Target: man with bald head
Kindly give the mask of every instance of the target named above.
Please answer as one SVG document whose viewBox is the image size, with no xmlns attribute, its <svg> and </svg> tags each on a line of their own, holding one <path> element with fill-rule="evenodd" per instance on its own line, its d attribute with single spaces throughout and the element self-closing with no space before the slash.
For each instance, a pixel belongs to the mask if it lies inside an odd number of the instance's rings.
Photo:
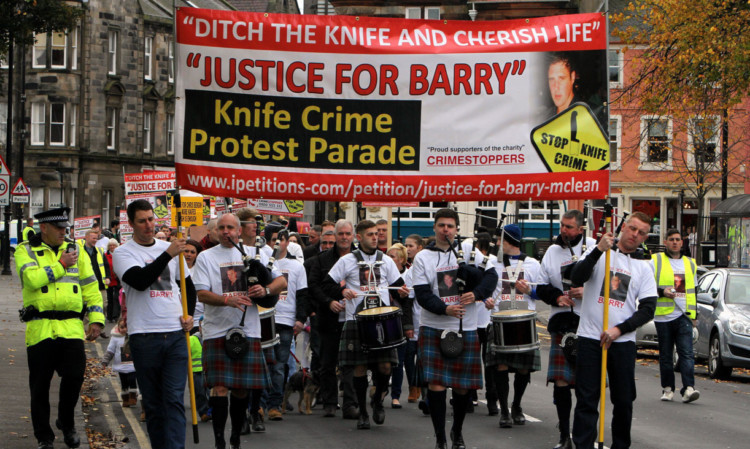
<svg viewBox="0 0 750 449">
<path fill-rule="evenodd" d="M 265 286 L 258 283 L 251 285 L 250 280 L 244 276 L 236 277 L 244 268 L 243 255 L 236 247 L 239 241 L 241 225 L 237 215 L 223 214 L 218 221 L 219 245 L 199 253 L 193 271 L 198 298 L 205 306 L 203 326 L 203 364 L 206 384 L 211 390 L 212 421 L 216 448 L 226 447 L 224 433 L 227 417 L 231 419 L 230 447 L 239 449 L 241 429 L 244 423 L 249 400 L 249 390 L 261 390 L 267 387 L 266 367 L 261 344 L 261 330 L 258 306 L 269 308 L 274 306 L 279 293 L 286 289 L 287 281 L 274 266 L 272 273 L 273 280 Z M 246 352 L 230 355 L 227 350 L 228 332 L 240 328 L 249 348 Z M 268 259 L 263 253 L 257 270 L 266 270 Z M 244 246 L 243 250 L 249 257 L 254 257 L 256 248 Z M 253 394 L 253 401 L 259 401 L 261 394 Z M 254 403 L 251 409 L 255 414 L 259 406 Z M 255 422 L 262 422 L 259 417 L 255 417 Z"/>
</svg>

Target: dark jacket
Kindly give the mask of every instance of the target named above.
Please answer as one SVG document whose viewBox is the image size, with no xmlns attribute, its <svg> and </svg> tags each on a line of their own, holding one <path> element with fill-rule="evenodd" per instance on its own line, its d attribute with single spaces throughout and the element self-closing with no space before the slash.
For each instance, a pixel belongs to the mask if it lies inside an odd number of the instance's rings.
<svg viewBox="0 0 750 449">
<path fill-rule="evenodd" d="M 303 257 L 305 261 L 317 256 L 320 254 L 319 244 L 315 244 L 315 245 L 308 246 L 303 249 Z"/>
<path fill-rule="evenodd" d="M 336 290 L 336 286 L 332 285 L 324 286 L 324 282 L 333 283 L 328 276 L 328 271 L 333 267 L 340 257 L 335 246 L 334 247 L 321 253 L 317 256 L 305 261 L 305 266 L 308 271 L 308 292 L 310 301 L 314 306 L 317 312 L 318 322 L 319 328 L 321 332 L 334 329 L 338 323 L 338 313 L 335 313 L 330 310 L 330 303 L 342 299 L 340 287 L 337 297 L 334 297 L 329 293 Z"/>
</svg>

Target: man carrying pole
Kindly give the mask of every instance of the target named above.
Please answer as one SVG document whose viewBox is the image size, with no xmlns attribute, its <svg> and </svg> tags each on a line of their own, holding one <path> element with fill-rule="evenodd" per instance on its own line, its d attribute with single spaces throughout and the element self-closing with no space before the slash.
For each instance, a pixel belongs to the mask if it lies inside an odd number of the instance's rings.
<svg viewBox="0 0 750 449">
<path fill-rule="evenodd" d="M 185 238 L 178 238 L 170 243 L 155 239 L 155 218 L 151 204 L 145 200 L 136 200 L 129 205 L 127 211 L 129 224 L 133 229 L 133 238 L 113 253 L 114 270 L 123 283 L 124 293 L 128 302 L 128 328 L 138 384 L 143 395 L 143 405 L 146 415 L 149 438 L 153 448 L 185 448 L 185 414 L 183 398 L 188 372 L 189 354 L 183 333 L 193 328 L 192 311 L 195 305 L 196 293 L 192 280 L 187 276 L 185 286 L 188 305 L 187 320 L 183 315 L 176 257 L 185 248 Z"/>
<path fill-rule="evenodd" d="M 613 413 L 612 430 L 612 449 L 628 449 L 631 443 L 630 436 L 633 403 L 636 396 L 635 377 L 635 330 L 653 318 L 657 297 L 656 284 L 648 261 L 636 259 L 637 249 L 647 238 L 650 227 L 650 217 L 637 211 L 625 222 L 621 239 L 616 243 L 611 231 L 604 234 L 596 247 L 589 250 L 573 269 L 571 280 L 573 284 L 584 286 L 580 323 L 578 329 L 578 349 L 576 367 L 576 403 L 572 438 L 577 448 L 592 448 L 597 435 L 596 426 L 599 415 L 597 404 L 602 393 L 600 381 L 604 374 L 608 376 Z M 610 298 L 605 288 L 605 280 L 616 275 L 625 286 L 627 293 L 625 300 Z M 608 320 L 613 326 L 604 326 L 603 305 L 607 303 Z M 602 372 L 602 357 L 606 357 L 606 372 Z M 608 253 L 613 246 L 617 247 L 613 253 Z M 610 255 L 602 260 L 603 253 Z M 610 353 L 607 358 L 605 350 Z"/>
</svg>

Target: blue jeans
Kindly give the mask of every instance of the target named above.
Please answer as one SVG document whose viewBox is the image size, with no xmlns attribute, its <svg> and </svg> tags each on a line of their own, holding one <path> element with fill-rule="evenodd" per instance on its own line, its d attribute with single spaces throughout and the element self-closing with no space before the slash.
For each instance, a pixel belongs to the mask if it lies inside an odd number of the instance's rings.
<svg viewBox="0 0 750 449">
<path fill-rule="evenodd" d="M 576 382 L 575 389 L 577 402 L 575 409 L 573 432 L 573 439 L 576 448 L 593 448 L 597 436 L 599 411 L 601 364 L 602 349 L 598 340 L 583 337 L 579 337 L 576 367 Z M 633 403 L 636 397 L 636 387 L 634 378 L 636 351 L 635 342 L 624 342 L 622 343 L 613 343 L 608 350 L 607 363 L 607 373 L 610 391 L 610 398 L 613 405 L 612 432 L 612 449 L 626 449 L 630 447 L 631 441 L 630 435 L 632 418 Z"/>
<path fill-rule="evenodd" d="M 143 398 L 142 403 L 147 419 L 147 428 L 152 448 L 172 448 L 181 449 L 185 448 L 186 423 L 184 403 L 183 399 L 188 372 L 189 359 L 186 340 L 182 331 L 164 333 L 149 333 L 130 335 L 130 344 L 138 383 Z"/>
<path fill-rule="evenodd" d="M 679 358 L 678 365 L 682 380 L 681 395 L 688 386 L 695 386 L 694 374 L 693 329 L 691 320 L 685 314 L 679 317 L 669 322 L 654 322 L 658 337 L 661 384 L 663 388 L 670 388 L 675 391 L 675 380 L 672 350 L 675 344 Z"/>
<path fill-rule="evenodd" d="M 280 338 L 280 343 L 274 346 L 275 362 L 270 371 L 272 386 L 269 393 L 268 404 L 268 409 L 281 409 L 283 397 L 285 381 L 285 367 L 290 355 L 290 350 L 292 341 L 294 334 L 292 327 L 281 324 L 276 324 L 276 331 Z"/>
<path fill-rule="evenodd" d="M 402 344 L 396 348 L 398 357 L 398 365 L 392 368 L 391 394 L 391 398 L 399 400 L 401 394 L 404 375 L 404 369 L 406 349 L 407 344 Z"/>
</svg>

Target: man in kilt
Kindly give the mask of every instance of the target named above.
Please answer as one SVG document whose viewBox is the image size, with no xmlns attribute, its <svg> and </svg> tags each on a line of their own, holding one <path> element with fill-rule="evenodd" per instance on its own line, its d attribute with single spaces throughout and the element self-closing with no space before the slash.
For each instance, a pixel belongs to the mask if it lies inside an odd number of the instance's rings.
<svg viewBox="0 0 750 449">
<path fill-rule="evenodd" d="M 396 288 L 389 293 L 388 287 L 402 287 L 404 282 L 393 260 L 377 249 L 378 231 L 375 223 L 369 220 L 363 220 L 357 224 L 355 230 L 360 243 L 360 247 L 339 259 L 329 272 L 324 287 L 333 298 L 344 298 L 346 309 L 346 317 L 340 341 L 338 362 L 341 367 L 354 366 L 353 384 L 359 406 L 360 414 L 356 429 L 370 429 L 369 413 L 367 413 L 366 402 L 368 384 L 367 375 L 368 367 L 372 372 L 375 389 L 371 402 L 375 424 L 384 424 L 385 412 L 382 404 L 384 394 L 387 389 L 391 371 L 391 366 L 398 363 L 397 349 L 383 349 L 371 348 L 367 353 L 363 350 L 355 315 L 362 310 L 391 305 L 390 295 L 398 296 Z"/>
<path fill-rule="evenodd" d="M 496 265 L 499 281 L 492 298 L 488 300 L 493 302 L 496 311 L 511 309 L 522 309 L 535 310 L 535 295 L 529 283 L 539 281 L 541 268 L 538 261 L 522 253 L 520 249 L 521 231 L 517 225 L 510 224 L 503 227 L 502 240 L 497 242 L 503 249 L 502 261 L 499 257 Z M 488 351 L 485 362 L 488 367 L 496 367 L 494 374 L 495 386 L 500 404 L 500 416 L 499 427 L 508 429 L 514 425 L 525 425 L 525 418 L 521 406 L 521 401 L 527 386 L 530 382 L 530 373 L 541 369 L 540 349 L 536 348 L 528 351 L 508 353 Z M 514 395 L 510 414 L 508 408 L 509 386 L 509 372 L 514 372 Z"/>
<path fill-rule="evenodd" d="M 419 354 L 428 388 L 428 401 L 438 449 L 447 448 L 447 441 L 445 433 L 446 405 L 446 388 L 451 387 L 453 391 L 453 402 L 454 420 L 451 432 L 452 449 L 465 449 L 462 428 L 470 396 L 469 390 L 482 388 L 482 367 L 479 339 L 477 333 L 477 317 L 476 302 L 488 297 L 494 289 L 497 282 L 497 274 L 490 262 L 483 271 L 464 263 L 459 265 L 457 249 L 461 247 L 455 240 L 458 230 L 459 221 L 458 214 L 451 209 L 441 209 L 436 212 L 434 225 L 435 242 L 416 255 L 411 269 L 413 278 L 415 296 L 422 309 L 419 333 Z M 463 351 L 457 356 L 446 356 L 440 350 L 443 331 L 458 332 L 461 327 L 463 342 Z M 462 281 L 466 283 L 465 293 L 460 294 Z M 477 257 L 476 264 L 482 263 Z"/>
<path fill-rule="evenodd" d="M 547 383 L 553 382 L 553 397 L 557 412 L 560 437 L 559 442 L 553 449 L 572 449 L 573 445 L 570 436 L 570 421 L 572 406 L 572 389 L 575 385 L 575 365 L 569 362 L 564 353 L 561 344 L 563 335 L 577 332 L 583 290 L 582 286 L 572 286 L 570 280 L 572 269 L 587 247 L 591 248 L 596 245 L 596 240 L 584 236 L 583 215 L 579 210 L 572 209 L 561 216 L 560 233 L 544 255 L 541 264 L 542 269 L 540 282 L 550 285 L 562 291 L 564 295 L 553 298 L 549 303 L 551 307 L 548 329 L 551 339 L 548 367 Z"/>
<path fill-rule="evenodd" d="M 248 279 L 242 274 L 244 270 L 242 255 L 234 245 L 239 241 L 240 221 L 235 215 L 225 214 L 219 220 L 217 227 L 221 244 L 200 253 L 193 270 L 199 300 L 205 304 L 203 328 L 204 341 L 203 352 L 203 363 L 207 386 L 211 389 L 210 400 L 215 441 L 215 448 L 225 449 L 224 431 L 227 417 L 231 418 L 230 448 L 240 448 L 240 435 L 248 406 L 249 390 L 262 390 L 270 385 L 266 364 L 261 347 L 261 332 L 258 306 L 273 307 L 276 297 L 287 285 L 286 280 L 275 267 L 272 272 L 273 280 L 265 287 L 259 284 L 248 285 Z M 236 329 L 243 334 L 250 349 L 230 356 L 227 350 L 229 332 Z M 230 270 L 241 272 L 239 287 L 233 291 L 223 291 L 224 280 Z M 259 269 L 265 270 L 269 260 L 261 253 Z M 255 256 L 256 248 L 244 247 L 245 253 L 251 257 Z M 260 394 L 253 394 L 253 401 L 260 400 Z M 231 389 L 231 402 L 228 394 Z"/>
</svg>

